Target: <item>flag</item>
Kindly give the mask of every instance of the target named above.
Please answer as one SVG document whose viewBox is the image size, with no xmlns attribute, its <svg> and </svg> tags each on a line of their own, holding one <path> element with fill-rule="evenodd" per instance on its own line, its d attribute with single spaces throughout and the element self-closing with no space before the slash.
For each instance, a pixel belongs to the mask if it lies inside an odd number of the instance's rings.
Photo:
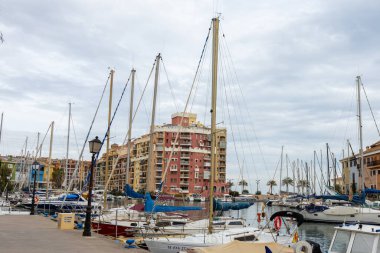
<svg viewBox="0 0 380 253">
<path fill-rule="evenodd" d="M 272 253 L 272 252 L 266 245 L 265 248 L 265 253 Z"/>
<path fill-rule="evenodd" d="M 294 234 L 293 238 L 292 243 L 297 243 L 299 241 L 299 237 L 298 232 L 297 230 Z"/>
</svg>

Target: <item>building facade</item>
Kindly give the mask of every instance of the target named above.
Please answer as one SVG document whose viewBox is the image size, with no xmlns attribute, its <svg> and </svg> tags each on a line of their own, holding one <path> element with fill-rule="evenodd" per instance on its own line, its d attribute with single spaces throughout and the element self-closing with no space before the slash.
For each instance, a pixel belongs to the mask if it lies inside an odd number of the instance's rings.
<svg viewBox="0 0 380 253">
<path fill-rule="evenodd" d="M 108 189 L 115 189 L 122 190 L 127 181 L 136 190 L 144 191 L 149 187 L 153 192 L 160 188 L 164 193 L 173 194 L 187 194 L 198 193 L 205 196 L 208 195 L 211 169 L 211 129 L 198 122 L 196 114 L 190 113 L 185 113 L 182 120 L 182 113 L 176 113 L 172 115 L 171 124 L 167 124 L 160 126 L 155 126 L 153 136 L 152 146 L 153 150 L 149 169 L 148 166 L 150 135 L 146 134 L 136 139 L 131 143 L 130 160 L 127 180 L 127 145 L 122 146 L 112 145 L 109 154 L 109 175 L 112 168 L 112 163 L 119 157 L 116 167 Z M 215 195 L 220 196 L 230 191 L 226 182 L 226 128 L 218 128 L 216 132 L 216 141 L 217 145 L 216 154 L 216 160 L 217 168 L 215 174 L 215 180 L 214 187 Z M 97 185 L 104 185 L 105 163 L 106 156 L 104 153 L 97 164 Z M 148 170 L 150 170 L 150 177 L 148 177 Z"/>
</svg>

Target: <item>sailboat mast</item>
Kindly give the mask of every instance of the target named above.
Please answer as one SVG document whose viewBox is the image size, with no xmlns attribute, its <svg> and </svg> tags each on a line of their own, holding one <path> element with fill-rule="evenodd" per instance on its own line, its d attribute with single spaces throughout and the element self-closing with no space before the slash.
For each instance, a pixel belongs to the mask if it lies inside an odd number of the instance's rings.
<svg viewBox="0 0 380 253">
<path fill-rule="evenodd" d="M 71 115 L 71 103 L 69 103 L 69 109 L 68 126 L 67 142 L 66 151 L 66 158 L 65 171 L 64 184 L 65 188 L 67 186 L 68 174 L 68 163 L 69 149 L 70 135 L 70 131 Z"/>
<path fill-rule="evenodd" d="M 364 163 L 363 158 L 363 143 L 362 128 L 361 101 L 361 96 L 360 98 L 361 91 L 360 87 L 361 81 L 361 77 L 359 76 L 357 76 L 357 97 L 358 103 L 357 107 L 358 113 L 358 122 L 359 140 L 360 144 L 359 142 L 360 160 L 360 171 L 359 175 L 361 175 L 360 178 L 360 189 L 363 189 L 364 191 L 364 179 L 363 181 L 364 176 L 363 163 Z"/>
<path fill-rule="evenodd" d="M 330 172 L 329 157 L 329 146 L 327 142 L 326 144 L 326 150 L 327 166 L 327 184 L 330 189 L 331 184 L 330 181 Z"/>
<path fill-rule="evenodd" d="M 219 30 L 219 17 L 217 17 L 212 19 L 213 27 L 213 31 L 212 54 L 212 91 L 211 114 L 211 171 L 210 176 L 209 199 L 209 221 L 208 232 L 212 234 L 213 216 L 213 208 L 214 188 L 214 184 L 216 168 L 216 114 L 217 98 L 218 64 Z"/>
<path fill-rule="evenodd" d="M 159 74 L 159 65 L 161 57 L 160 53 L 156 57 L 156 59 L 155 64 L 156 62 L 155 75 L 154 88 L 153 101 L 151 119 L 150 134 L 149 149 L 148 160 L 148 164 L 146 178 L 146 191 L 149 192 L 153 192 L 155 189 L 155 178 L 153 166 L 154 166 L 152 159 L 153 159 L 153 138 L 155 121 L 155 117 L 156 103 L 157 93 Z"/>
<path fill-rule="evenodd" d="M 3 111 L 1 115 L 0 130 L 0 143 L 1 145 L 2 135 L 3 121 Z"/>
<path fill-rule="evenodd" d="M 348 175 L 349 191 L 349 199 L 352 199 L 353 192 L 352 189 L 351 176 L 350 155 L 350 144 L 348 138 L 347 140 L 347 159 Z"/>
<path fill-rule="evenodd" d="M 110 138 L 110 127 L 111 121 L 112 105 L 112 101 L 113 95 L 112 97 L 113 89 L 113 84 L 114 72 L 116 72 L 112 69 L 111 68 L 110 75 L 110 91 L 109 96 L 108 115 L 107 136 L 106 149 L 106 153 L 105 170 L 104 187 L 103 204 L 103 208 L 106 208 L 107 204 L 107 194 L 106 183 L 108 179 L 109 161 Z"/>
<path fill-rule="evenodd" d="M 282 145 L 281 153 L 281 157 L 280 172 L 280 184 L 279 191 L 279 195 L 281 195 L 282 187 L 282 178 L 283 162 L 283 147 Z"/>
<path fill-rule="evenodd" d="M 53 142 L 54 126 L 54 121 L 52 121 L 51 126 L 50 140 L 49 151 L 49 156 L 48 165 L 47 174 L 46 191 L 46 198 L 48 201 L 49 197 L 49 192 L 50 174 L 51 163 L 52 149 Z"/>
<path fill-rule="evenodd" d="M 132 128 L 133 106 L 134 90 L 135 76 L 136 70 L 134 69 L 132 69 L 132 76 L 130 100 L 129 120 L 128 135 L 128 139 L 127 156 L 127 160 L 126 167 L 127 165 L 126 172 L 126 179 L 125 177 L 126 182 L 124 183 L 128 184 L 129 178 L 130 157 L 131 141 Z"/>
</svg>

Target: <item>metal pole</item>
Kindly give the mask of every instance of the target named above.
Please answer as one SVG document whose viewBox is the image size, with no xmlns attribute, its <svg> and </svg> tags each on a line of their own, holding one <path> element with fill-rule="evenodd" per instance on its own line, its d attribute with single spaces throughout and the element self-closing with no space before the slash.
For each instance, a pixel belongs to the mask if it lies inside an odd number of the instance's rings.
<svg viewBox="0 0 380 253">
<path fill-rule="evenodd" d="M 363 140 L 362 125 L 361 106 L 361 100 L 360 95 L 361 88 L 360 90 L 361 77 L 359 76 L 357 76 L 357 89 L 358 109 L 358 124 L 359 138 L 360 158 L 359 179 L 359 189 L 365 190 L 364 189 L 364 171 L 363 162 L 364 164 L 363 157 Z"/>
<path fill-rule="evenodd" d="M 91 175 L 90 174 L 90 179 L 88 193 L 88 202 L 86 212 L 85 225 L 83 233 L 83 236 L 91 236 L 91 217 L 92 205 L 91 207 L 92 196 L 93 180 L 94 174 L 93 176 L 94 169 L 95 157 L 96 153 L 93 153 L 92 155 L 90 171 Z"/>
<path fill-rule="evenodd" d="M 107 194 L 106 183 L 108 179 L 109 159 L 110 138 L 110 129 L 111 119 L 112 107 L 112 103 L 113 83 L 114 71 L 113 69 L 111 70 L 110 85 L 109 101 L 108 112 L 108 129 L 107 133 L 106 152 L 105 172 L 104 186 L 103 205 L 104 208 L 107 208 Z"/>
<path fill-rule="evenodd" d="M 1 115 L 0 128 L 0 143 L 1 145 L 2 135 L 3 121 L 3 111 Z"/>
<path fill-rule="evenodd" d="M 327 142 L 326 145 L 326 150 L 327 166 L 327 184 L 330 189 L 331 184 L 330 179 L 330 170 L 329 165 L 330 167 L 329 162 L 329 146 Z"/>
<path fill-rule="evenodd" d="M 281 153 L 281 157 L 280 172 L 280 184 L 279 191 L 279 195 L 281 195 L 282 187 L 282 177 L 283 161 L 283 147 L 282 145 Z"/>
<path fill-rule="evenodd" d="M 154 86 L 153 101 L 151 119 L 150 132 L 149 151 L 148 156 L 148 160 L 146 178 L 146 191 L 149 192 L 153 192 L 155 189 L 155 180 L 153 160 L 153 139 L 155 119 L 156 103 L 157 93 L 159 74 L 159 65 L 161 57 L 159 53 L 156 58 L 156 59 L 155 65 L 156 63 L 155 75 Z"/>
<path fill-rule="evenodd" d="M 208 231 L 211 235 L 212 232 L 213 218 L 214 213 L 213 212 L 214 185 L 216 166 L 216 120 L 217 98 L 218 65 L 219 33 L 219 18 L 212 18 L 213 28 L 213 33 L 212 56 L 212 92 L 211 115 L 211 171 L 210 176 L 209 199 L 209 222 Z"/>
<path fill-rule="evenodd" d="M 34 215 L 35 213 L 35 197 L 36 181 L 36 172 L 38 172 L 34 169 L 32 169 L 32 173 L 34 170 L 34 174 L 33 179 L 34 180 L 33 185 L 32 201 L 32 205 L 30 215 Z"/>
<path fill-rule="evenodd" d="M 65 169 L 64 184 L 65 188 L 67 186 L 68 176 L 68 162 L 69 150 L 70 134 L 70 128 L 71 112 L 71 103 L 69 103 L 69 109 L 68 126 L 67 142 L 66 151 L 66 160 Z"/>
<path fill-rule="evenodd" d="M 124 183 L 128 184 L 129 182 L 129 177 L 130 159 L 131 139 L 132 129 L 133 111 L 133 107 L 134 89 L 135 76 L 136 70 L 134 69 L 132 69 L 132 78 L 131 87 L 130 102 L 129 119 L 128 138 L 127 157 L 127 162 L 126 167 L 127 165 L 126 172 L 126 182 Z"/>
<path fill-rule="evenodd" d="M 54 121 L 52 121 L 51 126 L 50 144 L 49 147 L 49 155 L 48 166 L 47 175 L 46 192 L 46 200 L 50 199 L 49 198 L 49 192 L 50 175 L 51 160 L 52 152 L 53 139 L 54 127 Z M 50 209 L 50 204 L 49 207 Z"/>
</svg>

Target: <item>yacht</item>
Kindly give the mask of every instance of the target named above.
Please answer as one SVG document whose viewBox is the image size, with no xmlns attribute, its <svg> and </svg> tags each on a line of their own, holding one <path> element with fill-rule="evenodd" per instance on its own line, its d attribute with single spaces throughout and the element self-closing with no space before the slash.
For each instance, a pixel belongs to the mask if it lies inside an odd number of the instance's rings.
<svg viewBox="0 0 380 253">
<path fill-rule="evenodd" d="M 339 223 L 341 224 L 345 222 L 359 222 L 367 224 L 380 225 L 380 210 L 376 210 L 371 208 L 364 207 L 344 206 L 322 206 L 310 204 L 303 209 L 300 213 L 303 217 L 305 221 L 317 222 L 332 223 Z"/>
<path fill-rule="evenodd" d="M 380 226 L 368 225 L 360 224 L 348 225 L 344 224 L 341 226 L 335 228 L 335 232 L 331 243 L 328 252 L 331 253 L 376 253 L 380 252 Z"/>
</svg>

